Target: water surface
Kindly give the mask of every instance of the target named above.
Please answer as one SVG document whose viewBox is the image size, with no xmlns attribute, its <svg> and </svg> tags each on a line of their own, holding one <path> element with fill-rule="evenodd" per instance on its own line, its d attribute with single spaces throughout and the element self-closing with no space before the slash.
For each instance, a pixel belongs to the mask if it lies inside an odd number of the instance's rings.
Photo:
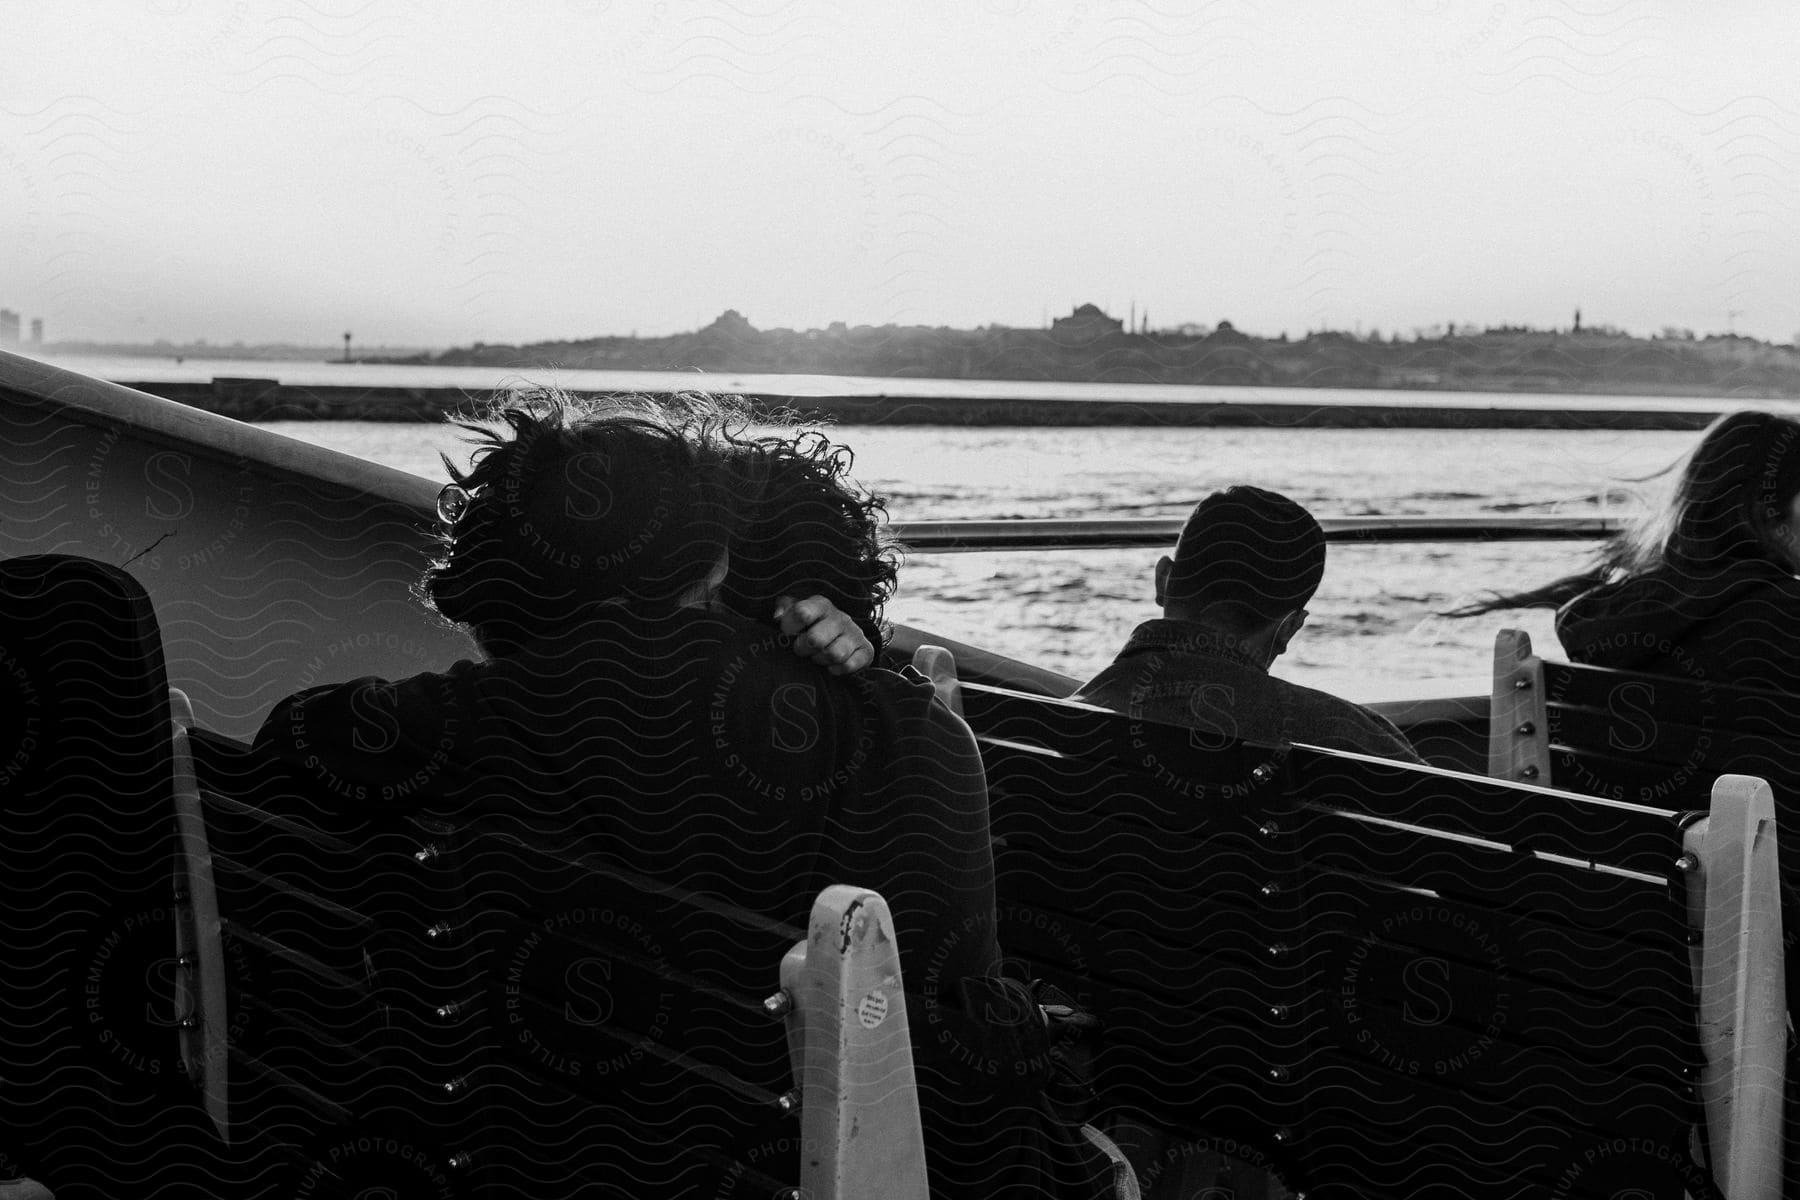
<svg viewBox="0 0 1800 1200">
<path fill-rule="evenodd" d="M 834 435 L 856 450 L 856 478 L 886 497 L 893 520 L 1020 517 L 1180 516 L 1211 491 L 1240 481 L 1283 491 L 1321 515 L 1595 513 L 1629 504 L 1620 481 L 1659 470 L 1693 443 L 1693 433 L 1558 431 L 844 427 Z M 1277 675 L 1363 699 L 1455 689 L 1484 691 L 1494 632 L 1507 624 L 1527 629 L 1542 647 L 1555 650 L 1546 611 L 1449 622 L 1433 612 L 1495 589 L 1523 587 L 1575 568 L 1591 548 L 1585 543 L 1334 545 L 1308 624 L 1275 668 Z M 1139 550 L 909 555 L 891 617 L 1084 678 L 1104 667 L 1136 623 L 1154 616 L 1150 575 L 1157 553 Z M 444 477 L 437 452 L 466 455 L 464 436 L 450 426 L 341 422 L 283 422 L 270 429 L 435 479 Z"/>
</svg>

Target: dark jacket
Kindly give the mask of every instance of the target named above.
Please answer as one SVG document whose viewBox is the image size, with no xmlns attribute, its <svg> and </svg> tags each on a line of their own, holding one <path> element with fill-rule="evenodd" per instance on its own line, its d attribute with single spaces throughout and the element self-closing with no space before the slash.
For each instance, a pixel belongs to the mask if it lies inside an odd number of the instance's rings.
<svg viewBox="0 0 1800 1200">
<path fill-rule="evenodd" d="M 1401 732 L 1388 719 L 1338 697 L 1276 678 L 1219 631 L 1200 623 L 1157 618 L 1139 625 L 1113 663 L 1071 697 L 1136 717 L 1210 731 L 1227 738 L 1272 744 L 1301 743 L 1414 762 L 1422 761 Z"/>
<path fill-rule="evenodd" d="M 1734 686 L 1750 686 L 1800 693 L 1800 580 L 1767 559 L 1742 558 L 1703 568 L 1679 569 L 1669 567 L 1617 583 L 1598 586 L 1569 601 L 1556 615 L 1556 632 L 1570 660 L 1596 666 L 1636 670 Z"/>
<path fill-rule="evenodd" d="M 508 816 L 567 839 L 570 848 L 618 859 L 638 872 L 735 897 L 743 906 L 804 926 L 814 895 L 829 882 L 854 882 L 881 891 L 895 913 L 907 978 L 924 979 L 926 948 L 952 943 L 951 974 L 987 974 L 997 960 L 990 923 L 982 939 L 956 935 L 965 915 L 994 911 L 993 866 L 987 839 L 985 778 L 968 727 L 937 702 L 928 683 L 877 670 L 839 678 L 797 658 L 774 632 L 736 617 L 687 608 L 649 616 L 606 605 L 594 619 L 498 660 L 469 662 L 396 682 L 367 678 L 301 692 L 274 707 L 256 741 L 316 780 L 350 810 L 402 812 L 423 806 Z"/>
<path fill-rule="evenodd" d="M 949 1021 L 934 1021 L 935 1007 L 910 1013 L 936 1195 L 956 1194 L 948 1179 L 1001 1169 L 996 1181 L 1025 1180 L 1031 1194 L 1093 1194 L 1043 1189 L 1040 1171 L 1070 1178 L 1048 1160 L 1034 1097 L 996 1097 L 966 1065 L 968 1033 L 942 1037 L 960 1015 L 962 982 L 996 974 L 994 867 L 988 832 L 985 777 L 973 736 L 922 678 L 875 669 L 840 678 L 796 657 L 784 637 L 734 616 L 689 608 L 646 615 L 609 604 L 575 627 L 502 658 L 393 682 L 367 678 L 301 693 L 275 706 L 256 739 L 356 810 L 399 811 L 418 806 L 520 822 L 570 848 L 686 888 L 708 891 L 804 930 L 814 896 L 835 881 L 881 891 L 893 911 L 907 993 L 937 997 Z"/>
</svg>

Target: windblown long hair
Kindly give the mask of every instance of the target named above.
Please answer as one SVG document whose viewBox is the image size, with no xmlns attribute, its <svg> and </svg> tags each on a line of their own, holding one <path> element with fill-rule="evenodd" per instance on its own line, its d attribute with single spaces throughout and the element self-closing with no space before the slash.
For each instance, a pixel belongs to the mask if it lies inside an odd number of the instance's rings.
<svg viewBox="0 0 1800 1200">
<path fill-rule="evenodd" d="M 1736 561 L 1762 559 L 1792 567 L 1792 551 L 1779 534 L 1791 501 L 1800 490 L 1800 421 L 1759 411 L 1743 410 L 1717 418 L 1687 455 L 1650 479 L 1673 476 L 1662 500 L 1601 547 L 1587 568 L 1531 590 L 1503 594 L 1446 612 L 1446 616 L 1467 617 L 1501 609 L 1560 606 L 1595 586 L 1636 577 L 1667 568 L 1700 576 Z"/>
</svg>

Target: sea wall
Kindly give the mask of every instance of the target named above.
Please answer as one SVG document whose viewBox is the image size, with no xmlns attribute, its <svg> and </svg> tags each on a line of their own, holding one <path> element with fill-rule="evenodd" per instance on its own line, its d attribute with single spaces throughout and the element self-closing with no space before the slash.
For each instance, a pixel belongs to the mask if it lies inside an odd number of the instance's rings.
<svg viewBox="0 0 1800 1200">
<path fill-rule="evenodd" d="M 752 393 L 749 398 L 761 413 L 784 409 L 846 425 L 1274 427 L 1307 428 L 1426 428 L 1700 430 L 1731 404 L 1727 401 L 1684 408 L 1635 408 L 1629 400 L 1572 409 L 1524 397 L 1493 405 L 1406 404 L 1390 402 L 1309 404 L 1294 400 L 1214 402 L 1111 400 L 936 398 L 865 396 L 792 397 Z M 285 385 L 270 379 L 219 377 L 207 382 L 127 382 L 127 386 L 214 413 L 251 422 L 284 420 L 437 421 L 447 413 L 471 413 L 490 393 L 444 388 Z"/>
</svg>

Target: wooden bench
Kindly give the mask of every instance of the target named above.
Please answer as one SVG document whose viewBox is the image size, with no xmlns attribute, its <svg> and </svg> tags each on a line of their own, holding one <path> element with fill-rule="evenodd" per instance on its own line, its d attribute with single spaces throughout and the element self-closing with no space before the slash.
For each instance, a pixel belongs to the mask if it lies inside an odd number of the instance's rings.
<svg viewBox="0 0 1800 1200">
<path fill-rule="evenodd" d="M 1746 777 L 1722 779 L 1699 816 L 1307 747 L 1266 749 L 1080 705 L 963 682 L 926 654 L 942 694 L 958 699 L 981 744 L 989 779 L 1004 948 L 1029 970 L 1058 982 L 1107 1021 L 1101 1094 L 1139 1123 L 1170 1131 L 1137 1166 L 1148 1196 L 1192 1158 L 1230 1151 L 1310 1196 L 1701 1196 L 1779 1196 L 1781 953 L 1769 789 Z"/>
<path fill-rule="evenodd" d="M 1757 775 L 1770 783 L 1778 798 L 1800 793 L 1800 696 L 1675 676 L 1662 676 L 1548 660 L 1537 656 L 1526 633 L 1502 629 L 1496 638 L 1487 771 L 1493 777 L 1540 782 L 1566 790 L 1620 799 L 1671 810 L 1695 807 L 1707 794 L 1716 776 L 1728 772 Z"/>
<path fill-rule="evenodd" d="M 258 1162 L 265 1194 L 335 1195 L 377 1185 L 405 1194 L 465 1191 L 473 1163 L 463 1150 L 480 1127 L 464 1096 L 467 1079 L 490 1049 L 440 1013 L 474 975 L 471 949 L 454 935 L 462 898 L 456 874 L 422 850 L 439 828 L 418 819 L 364 826 L 336 815 L 310 791 L 239 742 L 191 729 L 199 820 L 183 819 L 183 861 L 196 914 L 197 991 L 221 998 L 200 1007 L 195 1038 L 207 1050 L 202 1086 L 237 1159 Z"/>
<path fill-rule="evenodd" d="M 223 990 L 192 1036 L 228 1049 L 204 1086 L 224 1103 L 224 1124 L 240 1155 L 278 1163 L 267 1194 L 337 1195 L 379 1185 L 406 1195 L 535 1195 L 778 1196 L 888 1197 L 924 1200 L 925 1176 L 907 1010 L 891 917 L 878 894 L 836 885 L 819 896 L 808 931 L 569 852 L 500 817 L 454 823 L 428 817 L 358 825 L 243 744 L 194 730 L 203 830 L 185 829 L 187 873 L 215 881 L 219 951 L 201 983 Z"/>
<path fill-rule="evenodd" d="M 0 732 L 0 1088 L 0 1178 L 23 1172 L 69 1196 L 170 1194 L 199 1187 L 193 1164 L 216 1150 L 216 1136 L 182 1076 L 190 1060 L 190 996 L 177 997 L 186 969 L 177 941 L 187 930 L 187 900 L 172 879 L 175 827 L 171 809 L 176 772 L 167 676 L 160 632 L 146 592 L 128 573 L 115 566 L 66 555 L 31 555 L 0 561 L 0 687 L 8 701 Z"/>
</svg>

